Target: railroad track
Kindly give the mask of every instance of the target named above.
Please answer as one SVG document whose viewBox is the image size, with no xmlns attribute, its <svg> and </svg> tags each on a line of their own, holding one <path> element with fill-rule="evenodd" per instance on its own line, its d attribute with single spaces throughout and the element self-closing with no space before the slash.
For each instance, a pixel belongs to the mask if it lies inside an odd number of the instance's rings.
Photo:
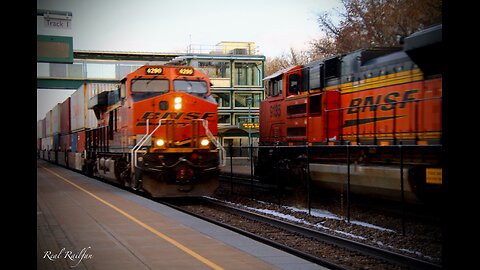
<svg viewBox="0 0 480 270">
<path fill-rule="evenodd" d="M 365 256 L 377 259 L 403 268 L 414 269 L 442 269 L 441 265 L 439 265 L 375 247 L 307 228 L 288 222 L 280 220 L 232 206 L 232 205 L 208 198 L 200 198 L 196 201 L 183 202 L 178 200 L 172 201 L 158 201 L 184 212 L 247 236 L 315 263 L 333 269 L 348 269 L 343 266 L 331 261 L 291 247 L 244 230 L 204 216 L 186 209 L 185 205 L 197 204 L 207 206 L 212 206 L 230 214 L 243 217 L 253 222 L 256 222 L 280 229 L 291 234 L 298 235 L 350 251 L 360 253 Z"/>
</svg>

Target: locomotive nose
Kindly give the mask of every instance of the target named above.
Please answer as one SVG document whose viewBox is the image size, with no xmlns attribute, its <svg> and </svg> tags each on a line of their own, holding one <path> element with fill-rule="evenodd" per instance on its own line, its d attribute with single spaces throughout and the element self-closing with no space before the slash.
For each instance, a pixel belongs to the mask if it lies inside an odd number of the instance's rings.
<svg viewBox="0 0 480 270">
<path fill-rule="evenodd" d="M 192 179 L 194 174 L 193 169 L 189 166 L 185 164 L 181 164 L 183 165 L 179 165 L 175 170 L 176 182 L 180 184 L 185 183 L 189 183 L 191 179 Z"/>
<path fill-rule="evenodd" d="M 188 192 L 186 191 L 191 191 L 193 188 L 193 183 L 192 183 L 194 172 L 192 168 L 186 164 L 183 164 L 178 166 L 175 170 L 175 181 L 179 186 L 178 185 L 178 190 Z"/>
</svg>

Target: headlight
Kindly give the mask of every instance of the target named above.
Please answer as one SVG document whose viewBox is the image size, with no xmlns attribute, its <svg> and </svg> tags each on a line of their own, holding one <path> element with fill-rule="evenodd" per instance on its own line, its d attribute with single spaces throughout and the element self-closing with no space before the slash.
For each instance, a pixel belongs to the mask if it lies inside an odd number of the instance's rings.
<svg viewBox="0 0 480 270">
<path fill-rule="evenodd" d="M 201 143 L 202 146 L 208 146 L 209 144 L 209 140 L 207 139 L 202 139 L 200 143 Z"/>
<path fill-rule="evenodd" d="M 155 143 L 156 143 L 157 146 L 161 147 L 165 145 L 165 143 L 163 139 L 157 139 Z"/>
<path fill-rule="evenodd" d="M 174 109 L 178 110 L 182 108 L 182 97 L 175 97 L 174 100 Z"/>
</svg>

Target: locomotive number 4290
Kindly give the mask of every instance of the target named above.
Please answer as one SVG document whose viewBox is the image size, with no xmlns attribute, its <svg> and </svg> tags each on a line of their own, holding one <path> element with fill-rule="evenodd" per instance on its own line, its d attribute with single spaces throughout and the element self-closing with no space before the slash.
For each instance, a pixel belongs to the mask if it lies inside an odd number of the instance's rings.
<svg viewBox="0 0 480 270">
<path fill-rule="evenodd" d="M 162 68 L 158 67 L 149 67 L 151 68 L 147 68 L 146 71 L 147 74 L 162 74 L 163 70 Z"/>
<path fill-rule="evenodd" d="M 193 75 L 194 71 L 192 68 L 180 68 L 178 71 L 179 74 L 182 75 Z"/>
</svg>

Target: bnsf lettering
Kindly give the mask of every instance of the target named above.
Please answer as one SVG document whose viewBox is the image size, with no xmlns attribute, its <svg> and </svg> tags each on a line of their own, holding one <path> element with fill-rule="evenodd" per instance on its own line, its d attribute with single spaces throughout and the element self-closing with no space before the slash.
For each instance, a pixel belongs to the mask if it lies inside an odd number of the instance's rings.
<svg viewBox="0 0 480 270">
<path fill-rule="evenodd" d="M 362 98 L 354 98 L 351 100 L 347 114 L 357 113 L 360 109 L 361 112 L 365 112 L 365 110 L 375 111 L 378 108 L 383 111 L 391 110 L 396 106 L 398 98 L 402 95 L 398 92 L 391 92 L 383 96 L 381 95 L 375 96 L 369 96 Z M 403 93 L 403 96 L 400 102 L 400 108 L 405 108 L 407 103 L 407 102 L 415 100 L 414 94 L 418 92 L 418 90 L 408 90 Z M 377 104 L 379 106 L 373 106 Z"/>
<path fill-rule="evenodd" d="M 198 112 L 190 112 L 188 113 L 187 113 L 185 118 L 184 119 L 186 120 L 199 119 L 200 115 L 200 113 Z"/>
<path fill-rule="evenodd" d="M 163 119 L 175 119 L 177 120 L 181 118 L 184 113 L 182 112 L 178 113 L 172 112 L 167 112 L 160 118 Z"/>
<path fill-rule="evenodd" d="M 145 119 L 149 119 L 151 120 L 160 118 L 161 119 L 173 119 L 178 120 L 182 119 L 185 120 L 202 119 L 206 119 L 215 117 L 216 113 L 212 112 L 200 113 L 202 112 L 190 112 L 186 113 L 182 112 L 176 113 L 178 112 L 166 112 L 162 114 L 162 112 L 145 112 L 143 116 L 141 118 L 147 120 Z"/>
<path fill-rule="evenodd" d="M 215 113 L 211 112 L 206 112 L 202 117 L 202 119 L 206 119 L 210 117 L 214 117 L 215 115 Z"/>
</svg>

